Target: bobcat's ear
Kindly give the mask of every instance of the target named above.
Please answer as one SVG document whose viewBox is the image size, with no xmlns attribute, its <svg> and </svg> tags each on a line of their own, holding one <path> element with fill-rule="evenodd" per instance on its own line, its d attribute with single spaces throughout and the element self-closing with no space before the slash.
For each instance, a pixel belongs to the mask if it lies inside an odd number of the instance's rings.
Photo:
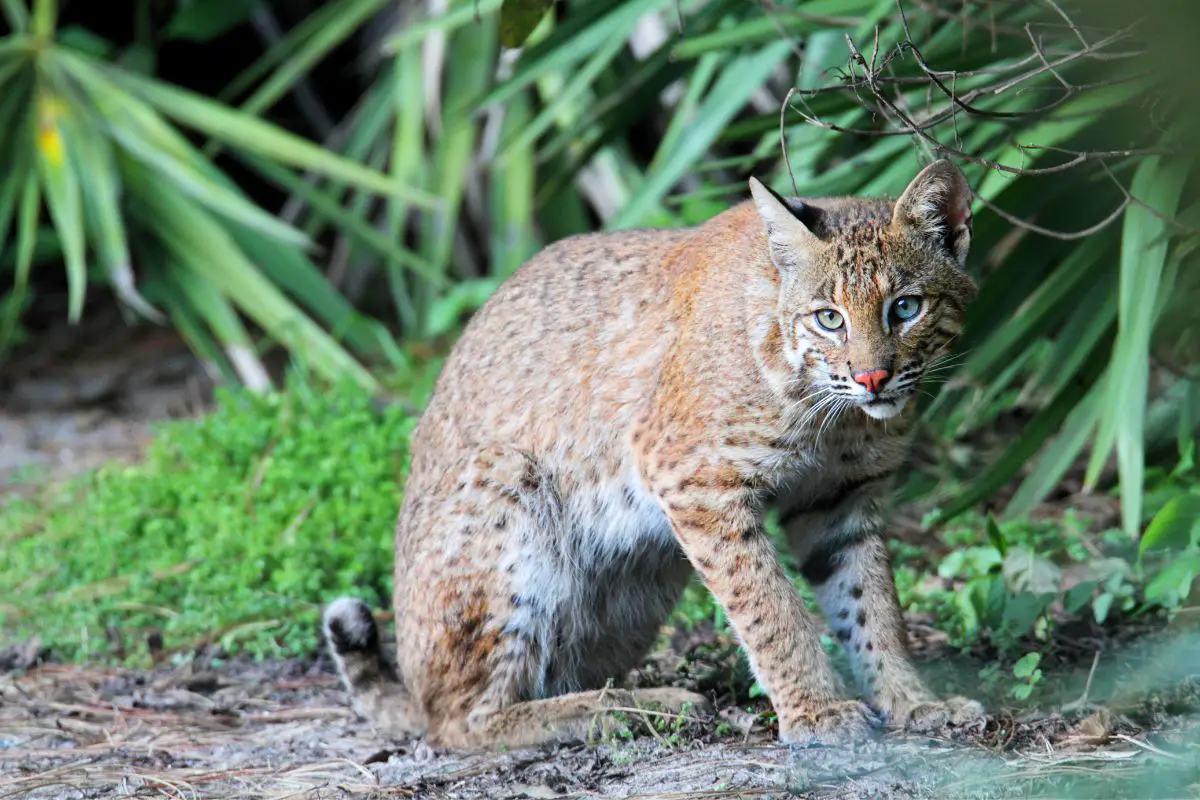
<svg viewBox="0 0 1200 800">
<path fill-rule="evenodd" d="M 911 231 L 931 240 L 935 246 L 943 250 L 955 260 L 961 268 L 965 265 L 972 237 L 973 217 L 971 208 L 972 192 L 963 172 L 949 160 L 941 159 L 927 166 L 915 177 L 895 204 L 892 222 L 893 228 Z"/>
<path fill-rule="evenodd" d="M 749 181 L 751 193 L 767 234 L 771 258 L 780 272 L 786 275 L 796 272 L 804 263 L 807 249 L 821 242 L 816 232 L 820 227 L 820 210 L 799 200 L 787 200 L 753 176 Z"/>
</svg>

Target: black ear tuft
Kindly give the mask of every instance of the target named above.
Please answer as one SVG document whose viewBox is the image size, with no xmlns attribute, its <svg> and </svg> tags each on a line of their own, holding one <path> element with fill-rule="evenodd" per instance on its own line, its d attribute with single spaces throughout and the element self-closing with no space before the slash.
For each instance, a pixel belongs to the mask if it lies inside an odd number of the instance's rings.
<svg viewBox="0 0 1200 800">
<path fill-rule="evenodd" d="M 931 163 L 915 177 L 897 201 L 893 214 L 893 224 L 899 228 L 911 231 L 934 242 L 964 267 L 973 233 L 972 192 L 963 173 L 950 160 L 942 159 Z"/>
<path fill-rule="evenodd" d="M 820 237 L 824 236 L 823 221 L 823 215 L 820 209 L 797 198 L 788 198 L 781 195 L 769 186 L 762 184 L 765 189 L 798 221 L 816 236 Z"/>
</svg>

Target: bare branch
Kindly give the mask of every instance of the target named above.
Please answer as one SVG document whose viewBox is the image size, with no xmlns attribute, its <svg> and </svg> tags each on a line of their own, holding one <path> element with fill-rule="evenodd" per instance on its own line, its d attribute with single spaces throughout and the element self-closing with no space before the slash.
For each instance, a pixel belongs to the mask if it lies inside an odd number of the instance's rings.
<svg viewBox="0 0 1200 800">
<path fill-rule="evenodd" d="M 1071 232 L 1063 232 L 1042 227 L 1014 215 L 980 195 L 974 195 L 988 209 L 1013 225 L 1050 238 L 1067 241 L 1082 239 L 1089 237 L 1102 230 L 1121 216 L 1130 203 L 1128 196 L 1118 206 L 1115 210 L 1097 223 L 1082 230 Z"/>
<path fill-rule="evenodd" d="M 1185 224 L 1177 219 L 1166 215 L 1131 194 L 1128 190 L 1112 172 L 1107 163 L 1102 160 L 1100 162 L 1101 167 L 1124 197 L 1128 204 L 1136 205 L 1168 225 L 1183 232 L 1190 233 L 1200 232 L 1200 228 Z"/>
<path fill-rule="evenodd" d="M 1011 143 L 1016 153 L 1035 151 L 1060 155 L 1059 163 L 1017 166 L 975 155 L 964 141 L 959 122 L 968 118 L 1008 122 L 1070 119 L 1059 107 L 1082 93 L 1144 79 L 1145 73 L 1127 68 L 1117 78 L 1087 83 L 1071 81 L 1078 63 L 1133 59 L 1143 54 L 1138 48 L 1121 45 L 1132 40 L 1136 25 L 1115 30 L 1077 25 L 1055 0 L 1035 0 L 1062 20 L 998 24 L 993 14 L 988 23 L 995 51 L 998 36 L 1014 36 L 1028 42 L 1032 52 L 1009 63 L 972 70 L 935 69 L 917 44 L 902 0 L 895 0 L 903 39 L 890 50 L 881 46 L 879 26 L 874 29 L 869 55 L 865 53 L 848 33 L 844 36 L 850 59 L 842 70 L 832 70 L 838 85 L 789 90 L 780 109 L 780 143 L 794 191 L 796 187 L 786 145 L 786 117 L 790 109 L 808 124 L 844 134 L 867 137 L 910 136 L 924 149 L 1013 176 L 1051 176 L 1097 162 L 1122 193 L 1123 201 L 1099 222 L 1080 231 L 1056 231 L 1025 221 L 981 197 L 980 202 L 1013 225 L 1054 239 L 1073 240 L 1090 236 L 1118 219 L 1129 206 L 1138 204 L 1176 227 L 1187 228 L 1141 203 L 1112 173 L 1107 161 L 1171 153 L 1162 147 L 1133 147 L 1116 150 L 1079 151 L 1053 145 Z M 863 127 L 821 119 L 808 100 L 835 92 L 853 99 L 874 121 Z M 1022 110 L 996 107 L 996 100 L 1008 94 L 1051 91 L 1050 100 Z M 965 4 L 959 13 L 946 12 L 929 0 L 911 0 L 939 20 L 939 27 L 949 21 L 966 27 L 973 21 Z M 933 134 L 948 123 L 953 137 Z M 907 58 L 914 67 L 901 70 L 897 66 Z M 987 5 L 991 12 L 1006 0 L 995 0 Z M 952 145 L 941 142 L 951 137 Z"/>
<path fill-rule="evenodd" d="M 800 193 L 795 178 L 795 176 L 790 164 L 789 149 L 787 146 L 785 134 L 785 127 L 786 109 L 789 107 L 790 99 L 796 90 L 792 88 L 785 97 L 780 113 L 780 145 L 783 155 L 785 164 L 793 189 L 793 196 L 799 196 Z"/>
</svg>

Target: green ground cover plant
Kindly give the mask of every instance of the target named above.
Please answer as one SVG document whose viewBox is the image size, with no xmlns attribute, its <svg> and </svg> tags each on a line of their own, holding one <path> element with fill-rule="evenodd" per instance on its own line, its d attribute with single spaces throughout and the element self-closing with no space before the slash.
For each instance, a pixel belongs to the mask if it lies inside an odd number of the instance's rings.
<svg viewBox="0 0 1200 800">
<path fill-rule="evenodd" d="M 169 422 L 159 431 L 142 464 L 109 466 L 46 491 L 36 499 L 11 501 L 0 512 L 0 629 L 8 641 L 38 636 L 56 657 L 71 660 L 124 660 L 139 664 L 164 655 L 187 654 L 210 642 L 225 651 L 261 656 L 310 654 L 317 645 L 319 604 L 340 593 L 355 593 L 382 610 L 390 604 L 392 533 L 407 467 L 407 441 L 416 418 L 406 403 L 380 405 L 359 385 L 349 382 L 325 386 L 294 378 L 283 392 L 258 394 L 243 390 L 220 391 L 213 413 L 199 420 Z M 416 398 L 427 392 L 432 366 L 405 378 L 405 395 Z"/>
</svg>

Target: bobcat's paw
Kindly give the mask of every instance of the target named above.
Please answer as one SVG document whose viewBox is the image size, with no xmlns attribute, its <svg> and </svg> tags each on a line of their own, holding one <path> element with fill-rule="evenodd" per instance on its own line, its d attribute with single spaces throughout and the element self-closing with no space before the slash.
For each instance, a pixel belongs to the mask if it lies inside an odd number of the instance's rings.
<svg viewBox="0 0 1200 800">
<path fill-rule="evenodd" d="M 873 726 L 878 720 L 869 707 L 861 701 L 839 701 L 792 713 L 786 721 L 781 719 L 779 737 L 781 742 L 791 745 L 830 744 L 845 744 L 867 739 L 871 735 Z"/>
<path fill-rule="evenodd" d="M 894 710 L 889 722 L 891 726 L 914 732 L 930 732 L 942 729 L 948 726 L 962 726 L 982 719 L 986 715 L 981 703 L 961 697 L 952 697 L 942 701 L 919 702 Z"/>
<path fill-rule="evenodd" d="M 685 689 L 670 687 L 661 688 L 637 689 L 631 691 L 632 701 L 639 707 L 646 705 L 676 715 L 687 715 L 710 716 L 715 712 L 709 699 L 703 695 Z"/>
</svg>

